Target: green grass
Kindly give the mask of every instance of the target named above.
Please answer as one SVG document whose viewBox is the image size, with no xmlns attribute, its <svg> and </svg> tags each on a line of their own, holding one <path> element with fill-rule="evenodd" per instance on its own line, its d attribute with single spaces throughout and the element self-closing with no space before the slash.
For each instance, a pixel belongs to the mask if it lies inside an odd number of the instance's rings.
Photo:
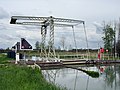
<svg viewBox="0 0 120 90">
<path fill-rule="evenodd" d="M 0 54 L 0 90 L 64 90 L 64 89 L 60 87 L 50 83 L 45 80 L 41 72 L 38 68 L 33 69 L 29 67 L 25 66 L 15 65 L 13 65 L 7 62 L 10 60 L 13 60 L 9 58 L 8 59 L 6 55 L 2 54 Z"/>
<path fill-rule="evenodd" d="M 1 65 L 0 68 L 0 90 L 61 90 L 60 88 L 54 85 L 47 82 L 43 77 L 40 70 L 36 68 L 36 69 L 29 68 L 25 66 L 21 66 L 9 65 Z"/>
<path fill-rule="evenodd" d="M 0 64 L 4 64 L 8 63 L 9 60 L 13 60 L 10 58 L 9 58 L 4 54 L 0 54 Z"/>
</svg>

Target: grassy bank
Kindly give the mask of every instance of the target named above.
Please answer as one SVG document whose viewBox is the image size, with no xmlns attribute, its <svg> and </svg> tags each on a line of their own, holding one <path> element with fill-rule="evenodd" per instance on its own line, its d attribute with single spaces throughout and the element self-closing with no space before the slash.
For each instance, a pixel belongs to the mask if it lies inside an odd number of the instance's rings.
<svg viewBox="0 0 120 90">
<path fill-rule="evenodd" d="M 4 54 L 0 54 L 0 64 L 4 64 L 8 63 L 9 60 L 13 60 L 12 59 L 7 57 L 8 56 Z"/>
<path fill-rule="evenodd" d="M 12 65 L 6 62 L 10 59 L 8 58 L 4 55 L 1 55 L 0 53 L 0 90 L 64 90 L 62 89 L 61 88 L 56 86 L 53 84 L 47 82 L 44 78 L 41 72 L 38 68 L 32 69 L 31 67 L 23 66 L 16 65 Z"/>
<path fill-rule="evenodd" d="M 7 65 L 1 65 L 0 68 L 0 90 L 61 90 L 61 89 L 52 84 L 48 83 L 43 77 L 40 71 L 41 70 L 36 69 L 38 68 L 34 69 L 23 66 Z"/>
</svg>

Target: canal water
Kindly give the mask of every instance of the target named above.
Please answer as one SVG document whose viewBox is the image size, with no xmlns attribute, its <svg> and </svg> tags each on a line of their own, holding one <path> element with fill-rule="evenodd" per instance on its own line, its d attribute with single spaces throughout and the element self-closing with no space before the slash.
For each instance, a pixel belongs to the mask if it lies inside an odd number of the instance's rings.
<svg viewBox="0 0 120 90">
<path fill-rule="evenodd" d="M 42 72 L 44 76 L 49 82 L 54 83 L 59 86 L 64 87 L 68 88 L 66 89 L 69 90 L 120 90 L 120 65 L 110 65 L 108 66 L 76 66 L 77 70 L 76 69 L 66 68 L 54 69 L 46 70 L 42 70 Z M 88 71 L 93 71 L 99 73 L 99 76 L 95 77 L 94 77 L 90 75 L 85 72 L 81 71 L 83 70 Z M 81 70 L 78 70 L 79 69 Z"/>
</svg>

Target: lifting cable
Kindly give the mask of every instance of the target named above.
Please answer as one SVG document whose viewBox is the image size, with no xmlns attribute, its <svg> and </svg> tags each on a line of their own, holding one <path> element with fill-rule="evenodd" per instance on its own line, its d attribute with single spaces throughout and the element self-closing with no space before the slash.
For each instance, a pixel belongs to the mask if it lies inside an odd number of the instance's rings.
<svg viewBox="0 0 120 90">
<path fill-rule="evenodd" d="M 88 40 L 86 30 L 84 21 L 83 24 L 84 30 L 86 41 L 87 51 L 88 55 L 87 53 L 87 58 L 89 61 L 89 51 Z M 88 75 L 86 87 L 86 90 L 88 90 L 89 80 L 89 75 Z"/>
<path fill-rule="evenodd" d="M 88 61 L 89 59 L 89 53 L 88 42 L 86 30 L 84 21 L 83 24 L 83 26 L 85 34 L 86 41 L 87 49 L 87 54 L 88 52 L 87 56 Z"/>
<path fill-rule="evenodd" d="M 74 41 L 76 53 L 77 55 L 77 59 L 78 57 L 78 50 L 76 40 L 75 35 L 74 26 L 72 26 L 73 34 Z"/>
</svg>

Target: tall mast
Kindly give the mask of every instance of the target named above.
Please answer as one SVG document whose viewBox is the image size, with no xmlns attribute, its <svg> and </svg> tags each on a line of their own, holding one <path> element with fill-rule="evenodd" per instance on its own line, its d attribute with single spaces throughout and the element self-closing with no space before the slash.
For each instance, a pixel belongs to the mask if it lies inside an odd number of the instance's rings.
<svg viewBox="0 0 120 90">
<path fill-rule="evenodd" d="M 118 43 L 120 40 L 120 19 L 119 17 L 118 28 Z"/>
</svg>

